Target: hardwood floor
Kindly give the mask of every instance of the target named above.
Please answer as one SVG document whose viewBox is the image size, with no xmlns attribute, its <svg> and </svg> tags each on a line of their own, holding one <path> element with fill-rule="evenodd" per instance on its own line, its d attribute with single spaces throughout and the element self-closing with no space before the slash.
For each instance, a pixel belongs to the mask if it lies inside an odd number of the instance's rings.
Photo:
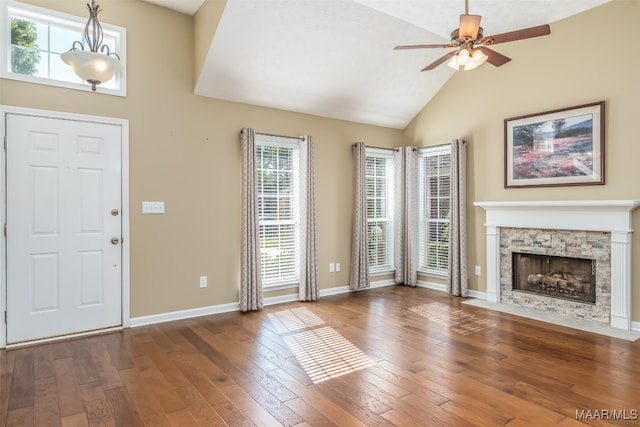
<svg viewBox="0 0 640 427">
<path fill-rule="evenodd" d="M 442 293 L 425 289 L 395 286 L 323 298 L 319 303 L 292 303 L 266 307 L 262 312 L 224 314 L 131 329 L 121 332 L 0 352 L 0 426 L 250 426 L 254 425 L 321 426 L 473 426 L 517 426 L 640 425 L 640 340 L 633 343 L 468 306 Z"/>
</svg>

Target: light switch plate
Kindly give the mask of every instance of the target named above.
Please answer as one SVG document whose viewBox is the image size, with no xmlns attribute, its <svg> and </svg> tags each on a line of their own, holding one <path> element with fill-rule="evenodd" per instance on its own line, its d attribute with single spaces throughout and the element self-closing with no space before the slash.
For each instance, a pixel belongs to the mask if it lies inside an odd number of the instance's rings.
<svg viewBox="0 0 640 427">
<path fill-rule="evenodd" d="M 142 214 L 165 214 L 165 205 L 163 201 L 142 201 Z"/>
</svg>

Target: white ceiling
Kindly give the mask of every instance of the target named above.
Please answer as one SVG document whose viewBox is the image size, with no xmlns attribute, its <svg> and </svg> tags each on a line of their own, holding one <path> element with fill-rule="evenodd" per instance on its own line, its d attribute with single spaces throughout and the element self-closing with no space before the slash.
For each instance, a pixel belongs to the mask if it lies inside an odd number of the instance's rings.
<svg viewBox="0 0 640 427">
<path fill-rule="evenodd" d="M 211 45 L 195 91 L 199 95 L 353 121 L 403 129 L 455 72 L 443 65 L 433 71 L 419 72 L 423 67 L 446 53 L 445 49 L 393 51 L 395 45 L 449 43 L 449 33 L 458 26 L 459 16 L 464 10 L 464 0 L 228 0 L 220 23 Z M 470 0 L 469 13 L 481 15 L 485 36 L 554 22 L 612 0 Z M 145 0 L 189 14 L 195 13 L 204 0 Z"/>
</svg>

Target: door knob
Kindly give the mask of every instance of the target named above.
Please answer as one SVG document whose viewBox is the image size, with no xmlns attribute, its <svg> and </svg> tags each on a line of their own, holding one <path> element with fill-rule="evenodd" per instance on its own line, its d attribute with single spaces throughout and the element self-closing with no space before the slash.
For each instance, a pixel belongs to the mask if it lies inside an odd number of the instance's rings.
<svg viewBox="0 0 640 427">
<path fill-rule="evenodd" d="M 117 237 L 112 237 L 111 239 L 111 243 L 115 245 L 119 243 L 120 241 L 121 240 Z"/>
<path fill-rule="evenodd" d="M 119 210 L 118 209 L 115 209 L 111 210 L 111 215 L 113 216 L 117 216 L 119 214 Z"/>
</svg>

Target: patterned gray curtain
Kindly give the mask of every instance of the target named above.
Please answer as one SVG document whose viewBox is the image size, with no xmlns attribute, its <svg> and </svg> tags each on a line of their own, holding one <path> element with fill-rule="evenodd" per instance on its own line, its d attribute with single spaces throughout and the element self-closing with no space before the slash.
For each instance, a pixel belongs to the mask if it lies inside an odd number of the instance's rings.
<svg viewBox="0 0 640 427">
<path fill-rule="evenodd" d="M 366 161 L 365 144 L 362 142 L 357 142 L 353 145 L 354 167 L 354 207 L 352 237 L 351 263 L 349 286 L 350 290 L 357 290 L 369 287 L 368 243 L 367 234 L 367 211 L 366 188 Z"/>
<path fill-rule="evenodd" d="M 450 295 L 466 297 L 468 293 L 467 262 L 466 231 L 466 142 L 461 139 L 454 139 L 451 143 L 451 190 L 449 236 L 448 277 L 447 290 Z"/>
<path fill-rule="evenodd" d="M 301 215 L 301 234 L 302 238 L 301 247 L 299 298 L 300 301 L 314 301 L 319 298 L 317 264 L 316 225 L 315 190 L 313 137 L 308 135 L 303 138 L 301 150 L 301 163 L 305 171 L 301 175 L 301 203 L 303 207 L 303 215 Z"/>
<path fill-rule="evenodd" d="M 241 272 L 240 295 L 240 311 L 260 310 L 263 308 L 263 298 L 260 259 L 260 248 L 257 187 L 255 156 L 255 131 L 250 128 L 244 128 L 241 132 L 242 160 L 242 179 L 241 248 Z"/>
<path fill-rule="evenodd" d="M 395 192 L 396 196 L 395 211 L 396 224 L 395 245 L 395 282 L 413 287 L 417 285 L 418 241 L 418 201 L 417 197 L 418 187 L 418 158 L 417 153 L 413 147 L 400 147 L 398 151 L 394 154 L 396 175 L 395 179 L 396 187 Z"/>
</svg>

